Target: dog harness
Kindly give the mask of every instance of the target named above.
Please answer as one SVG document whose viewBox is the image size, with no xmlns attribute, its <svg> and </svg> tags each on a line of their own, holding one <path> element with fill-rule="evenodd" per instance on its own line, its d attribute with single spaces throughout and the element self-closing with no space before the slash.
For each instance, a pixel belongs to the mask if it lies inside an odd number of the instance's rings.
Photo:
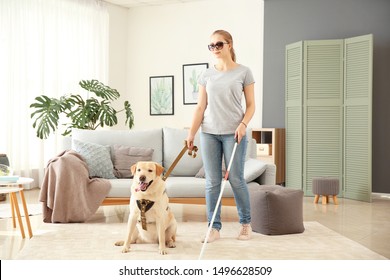
<svg viewBox="0 0 390 280">
<path fill-rule="evenodd" d="M 147 230 L 146 222 L 146 218 L 145 213 L 149 210 L 150 210 L 153 205 L 154 205 L 154 201 L 151 201 L 146 199 L 136 200 L 138 208 L 141 212 L 141 221 L 143 230 Z"/>
</svg>

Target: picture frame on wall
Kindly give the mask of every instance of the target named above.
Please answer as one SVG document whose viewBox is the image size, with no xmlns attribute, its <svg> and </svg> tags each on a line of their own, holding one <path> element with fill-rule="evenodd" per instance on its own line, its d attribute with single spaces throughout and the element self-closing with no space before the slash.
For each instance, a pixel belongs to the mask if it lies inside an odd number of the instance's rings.
<svg viewBox="0 0 390 280">
<path fill-rule="evenodd" d="M 149 78 L 150 96 L 150 116 L 169 115 L 174 115 L 174 76 L 169 75 L 167 76 L 152 76 Z"/>
<path fill-rule="evenodd" d="M 194 64 L 184 64 L 183 67 L 183 105 L 197 104 L 198 98 L 199 89 L 198 86 L 198 79 L 201 74 L 204 70 L 208 68 L 208 63 L 198 63 Z"/>
</svg>

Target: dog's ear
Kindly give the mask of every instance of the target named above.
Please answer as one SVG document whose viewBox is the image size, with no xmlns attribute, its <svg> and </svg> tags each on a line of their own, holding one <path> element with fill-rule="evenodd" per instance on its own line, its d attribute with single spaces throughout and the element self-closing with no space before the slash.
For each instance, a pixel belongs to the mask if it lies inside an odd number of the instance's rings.
<svg viewBox="0 0 390 280">
<path fill-rule="evenodd" d="M 164 169 L 164 167 L 159 164 L 156 163 L 155 166 L 156 164 L 156 175 L 159 176 L 163 173 Z"/>
<path fill-rule="evenodd" d="M 137 164 L 133 164 L 130 169 L 133 176 L 134 174 L 135 176 L 137 165 Z"/>
</svg>

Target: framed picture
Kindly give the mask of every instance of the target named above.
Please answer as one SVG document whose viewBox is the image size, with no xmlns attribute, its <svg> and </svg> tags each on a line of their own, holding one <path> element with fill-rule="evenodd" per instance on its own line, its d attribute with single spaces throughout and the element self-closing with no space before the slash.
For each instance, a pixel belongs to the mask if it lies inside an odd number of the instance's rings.
<svg viewBox="0 0 390 280">
<path fill-rule="evenodd" d="M 208 63 L 200 63 L 196 64 L 187 64 L 183 65 L 183 101 L 184 105 L 191 104 L 197 104 L 198 98 L 198 94 L 199 90 L 198 85 L 198 79 L 200 75 L 204 70 L 208 68 Z"/>
<path fill-rule="evenodd" d="M 149 78 L 150 94 L 150 115 L 174 115 L 174 76 L 153 76 Z"/>
</svg>

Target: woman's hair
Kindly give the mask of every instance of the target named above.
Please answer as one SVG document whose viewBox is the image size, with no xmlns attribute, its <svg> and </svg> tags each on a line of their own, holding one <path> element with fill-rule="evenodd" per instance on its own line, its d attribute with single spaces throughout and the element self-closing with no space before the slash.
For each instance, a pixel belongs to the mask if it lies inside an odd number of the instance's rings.
<svg viewBox="0 0 390 280">
<path fill-rule="evenodd" d="M 236 57 L 235 52 L 233 46 L 233 39 L 230 33 L 224 30 L 217 30 L 215 31 L 214 31 L 212 35 L 213 35 L 217 34 L 223 36 L 225 40 L 229 43 L 231 47 L 230 50 L 231 57 L 234 62 L 236 62 Z"/>
</svg>

